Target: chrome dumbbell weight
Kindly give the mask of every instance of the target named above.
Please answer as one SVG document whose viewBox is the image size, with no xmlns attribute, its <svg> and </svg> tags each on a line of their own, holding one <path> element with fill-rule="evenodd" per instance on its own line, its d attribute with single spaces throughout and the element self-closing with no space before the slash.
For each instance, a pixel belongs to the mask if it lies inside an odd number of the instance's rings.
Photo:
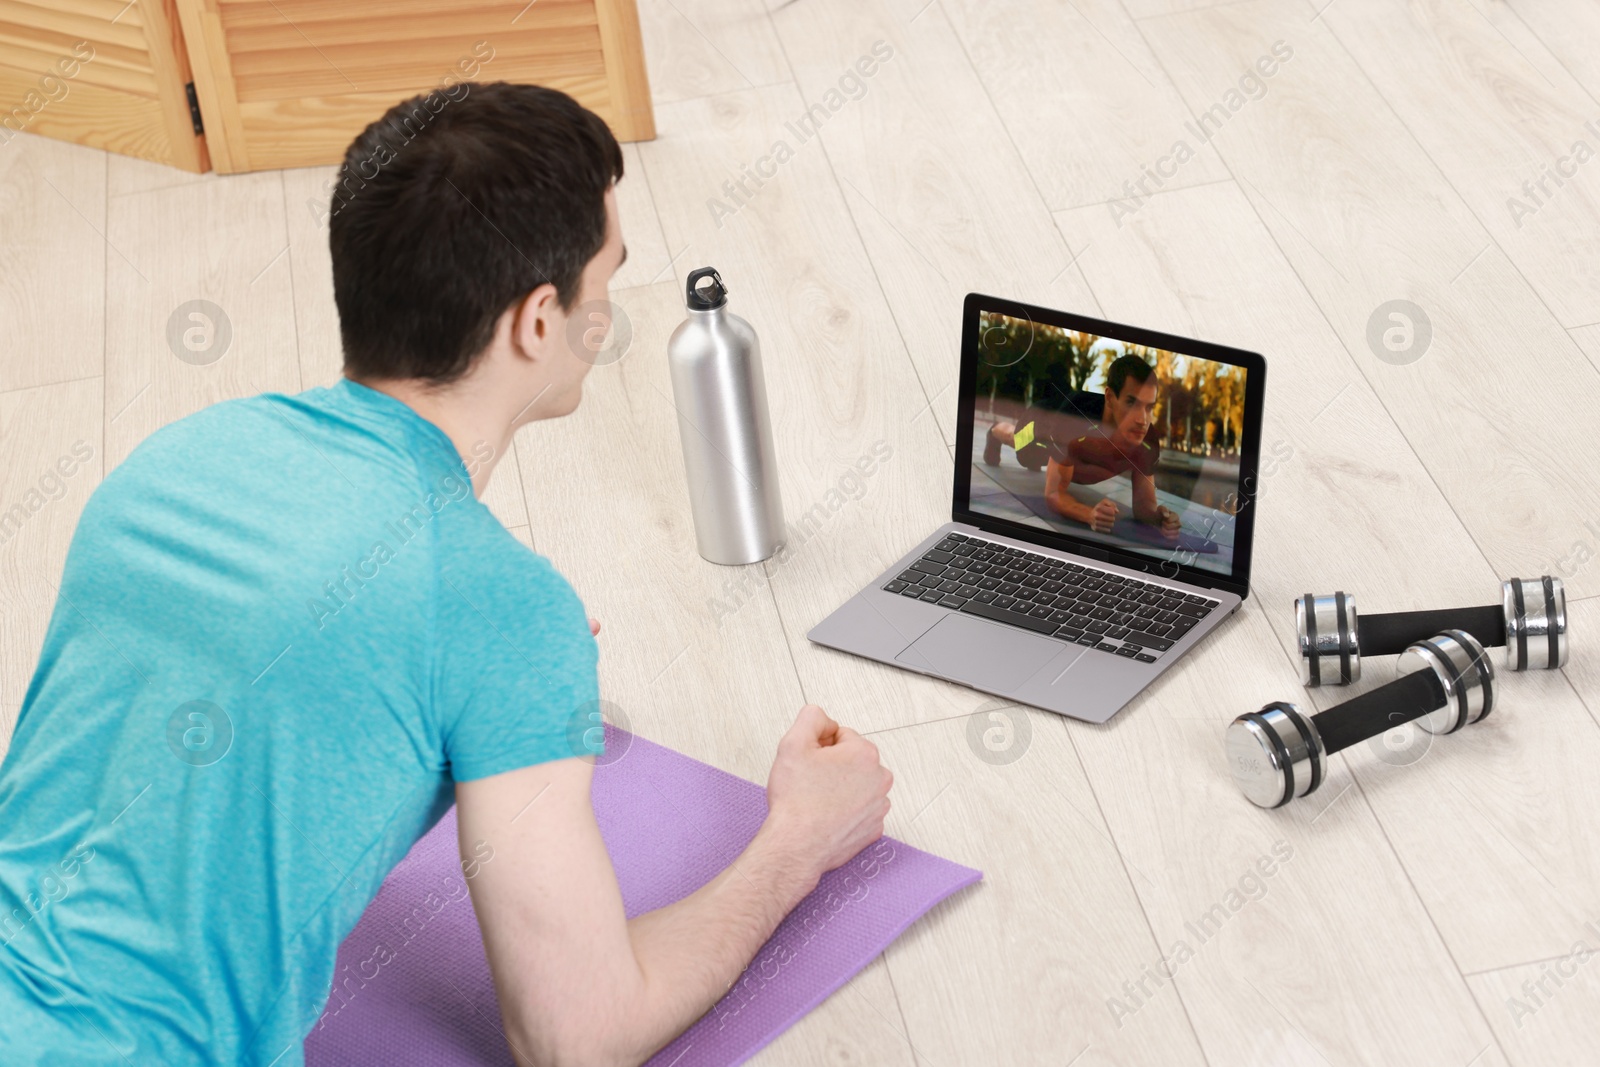
<svg viewBox="0 0 1600 1067">
<path fill-rule="evenodd" d="M 1275 808 L 1315 791 L 1322 783 L 1327 756 L 1378 735 L 1393 727 L 1415 720 L 1432 734 L 1448 733 L 1488 716 L 1494 706 L 1494 669 L 1480 641 L 1464 630 L 1449 630 L 1406 647 L 1397 662 L 1401 678 L 1320 713 L 1306 716 L 1295 703 L 1275 702 L 1236 718 L 1226 730 L 1225 749 L 1232 776 L 1247 798 L 1260 807 Z"/>
<path fill-rule="evenodd" d="M 1415 642 L 1443 630 L 1458 629 L 1471 634 L 1484 646 L 1504 646 L 1506 670 L 1557 669 L 1565 664 L 1567 652 L 1567 620 L 1563 583 L 1557 578 L 1546 576 L 1536 579 L 1513 579 L 1503 582 L 1501 604 L 1483 606 L 1358 616 L 1354 595 L 1342 592 L 1326 595 L 1307 594 L 1295 600 L 1297 640 L 1303 682 L 1307 687 L 1350 684 L 1360 678 L 1362 657 L 1396 655 Z"/>
</svg>

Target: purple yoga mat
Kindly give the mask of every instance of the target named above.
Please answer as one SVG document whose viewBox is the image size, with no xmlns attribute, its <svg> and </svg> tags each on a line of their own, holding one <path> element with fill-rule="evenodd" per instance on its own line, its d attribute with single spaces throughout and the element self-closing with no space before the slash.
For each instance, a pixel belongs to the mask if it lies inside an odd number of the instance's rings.
<svg viewBox="0 0 1600 1067">
<path fill-rule="evenodd" d="M 395 867 L 338 953 L 333 996 L 304 1046 L 307 1067 L 404 1067 L 509 1067 L 513 1062 L 500 1027 L 499 1013 L 458 850 L 454 808 Z M 981 873 L 885 837 L 833 872 L 781 923 L 722 1001 L 649 1061 L 650 1067 L 720 1067 L 744 1062 L 863 968 L 915 920 L 948 895 L 981 879 Z M 608 725 L 605 755 L 598 758 L 591 799 L 630 917 L 682 899 L 724 869 L 752 839 L 766 815 L 765 790 L 757 785 Z"/>
</svg>

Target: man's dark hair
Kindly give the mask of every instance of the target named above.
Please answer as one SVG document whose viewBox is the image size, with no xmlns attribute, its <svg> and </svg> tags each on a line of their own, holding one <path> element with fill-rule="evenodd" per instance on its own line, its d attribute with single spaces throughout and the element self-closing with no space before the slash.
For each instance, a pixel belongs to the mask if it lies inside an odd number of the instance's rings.
<svg viewBox="0 0 1600 1067">
<path fill-rule="evenodd" d="M 488 343 L 503 312 L 543 283 L 554 284 L 562 309 L 570 310 L 577 296 L 582 272 L 604 244 L 606 233 L 604 194 L 624 174 L 621 149 L 605 122 L 564 93 L 544 87 L 500 83 L 462 83 L 403 101 L 365 129 L 348 148 L 330 207 L 330 247 L 346 374 L 356 378 L 420 378 L 443 384 L 460 378 Z"/>
<path fill-rule="evenodd" d="M 1121 398 L 1123 385 L 1130 376 L 1141 385 L 1149 380 L 1154 371 L 1153 366 L 1140 357 L 1132 354 L 1126 354 L 1119 357 L 1110 364 L 1106 374 L 1107 388 L 1112 396 Z"/>
</svg>

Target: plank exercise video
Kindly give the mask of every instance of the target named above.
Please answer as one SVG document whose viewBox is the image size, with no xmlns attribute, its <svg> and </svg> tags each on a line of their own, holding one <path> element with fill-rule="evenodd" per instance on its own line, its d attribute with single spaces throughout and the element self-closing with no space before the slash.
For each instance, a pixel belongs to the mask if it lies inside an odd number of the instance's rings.
<svg viewBox="0 0 1600 1067">
<path fill-rule="evenodd" d="M 1231 573 L 1240 475 L 1239 448 L 1245 408 L 1245 368 L 986 312 L 980 322 L 970 501 L 974 511 L 1138 552 L 1144 556 L 1225 574 Z"/>
</svg>

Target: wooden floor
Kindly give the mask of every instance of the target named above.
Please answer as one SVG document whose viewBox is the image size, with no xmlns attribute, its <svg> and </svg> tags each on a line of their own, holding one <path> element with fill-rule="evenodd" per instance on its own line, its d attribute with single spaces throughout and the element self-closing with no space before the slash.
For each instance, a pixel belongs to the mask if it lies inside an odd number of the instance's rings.
<svg viewBox="0 0 1600 1067">
<path fill-rule="evenodd" d="M 490 490 L 496 514 L 557 563 L 603 623 L 603 688 L 639 732 L 759 782 L 798 705 L 812 700 L 874 737 L 897 776 L 890 833 L 986 872 L 758 1057 L 766 1065 L 1538 1065 L 1594 1062 L 1600 1035 L 1600 476 L 1600 120 L 1600 5 L 1580 0 L 769 0 L 639 0 L 661 136 L 629 148 L 621 197 L 629 258 L 615 296 L 635 331 L 628 356 L 593 373 L 577 415 L 526 431 Z M 1107 726 L 1093 728 L 808 645 L 807 629 L 948 515 L 960 301 L 971 288 L 1257 350 L 1271 363 L 1263 448 L 1281 456 L 1261 490 L 1255 587 L 1244 609 Z M 76 516 L 100 476 L 155 428 L 223 398 L 332 382 L 340 365 L 325 234 L 316 209 L 329 169 L 202 177 L 26 136 L 0 150 L 0 322 L 0 511 L 22 500 L 78 441 L 95 456 L 0 549 L 0 744 L 26 690 Z M 1340 692 L 1302 693 L 1292 656 L 1292 596 L 1343 587 L 1375 609 L 1493 602 L 1500 577 L 1550 574 L 1566 580 L 1573 637 L 1567 670 L 1505 677 L 1500 711 L 1406 766 L 1374 744 L 1339 755 L 1321 792 L 1283 813 L 1253 809 L 1226 777 L 1220 737 L 1231 717 L 1276 698 L 1335 704 Z M 716 568 L 696 556 L 663 353 L 687 269 L 712 263 L 762 337 L 787 513 L 806 512 L 881 440 L 893 456 L 780 567 Z M 194 298 L 216 302 L 233 327 L 227 356 L 205 367 L 174 359 L 165 334 L 172 310 Z M 1027 725 L 1027 751 L 1004 766 L 980 760 L 968 741 L 969 715 L 1001 708 Z M 1428 347 L 1399 358 L 1367 341 L 1376 310 L 1409 300 L 1432 324 Z M 882 40 L 871 78 L 846 76 Z M 798 120 L 833 101 L 818 136 Z"/>
</svg>

